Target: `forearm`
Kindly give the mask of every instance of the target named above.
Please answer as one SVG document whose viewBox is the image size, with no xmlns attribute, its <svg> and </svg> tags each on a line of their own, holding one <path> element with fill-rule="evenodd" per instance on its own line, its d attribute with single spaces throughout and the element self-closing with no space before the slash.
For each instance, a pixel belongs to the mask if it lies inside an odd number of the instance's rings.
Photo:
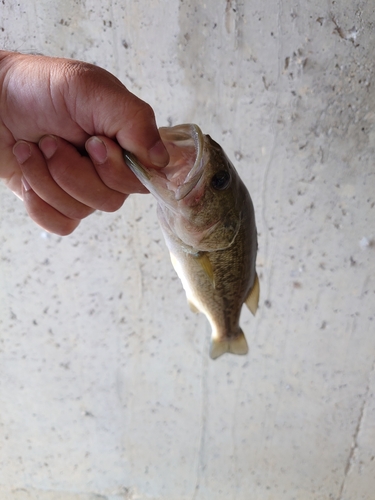
<svg viewBox="0 0 375 500">
<path fill-rule="evenodd" d="M 5 58 L 9 56 L 17 55 L 18 53 L 10 51 L 0 50 L 0 63 Z"/>
<path fill-rule="evenodd" d="M 22 54 L 15 52 L 0 50 L 0 85 L 2 85 L 5 75 L 9 69 L 12 63 L 21 57 L 22 57 Z"/>
<path fill-rule="evenodd" d="M 10 61 L 14 56 L 15 53 L 13 53 L 8 51 L 0 50 L 0 98 L 2 97 L 3 91 L 2 93 L 4 79 L 9 67 Z M 2 105 L 0 108 L 0 116 L 1 118 L 1 113 Z"/>
</svg>

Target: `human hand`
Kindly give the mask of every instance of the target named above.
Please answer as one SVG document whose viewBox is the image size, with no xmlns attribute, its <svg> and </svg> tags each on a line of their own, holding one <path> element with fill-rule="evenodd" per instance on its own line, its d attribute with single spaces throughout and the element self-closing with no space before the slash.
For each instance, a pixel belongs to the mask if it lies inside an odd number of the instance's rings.
<svg viewBox="0 0 375 500">
<path fill-rule="evenodd" d="M 98 67 L 78 61 L 12 53 L 0 50 L 0 177 L 10 189 L 23 199 L 27 210 L 32 219 L 48 231 L 63 235 L 71 233 L 78 225 L 80 220 L 96 210 L 113 211 L 119 209 L 130 192 L 147 192 L 124 163 L 122 148 L 129 150 L 148 166 L 165 166 L 168 161 L 168 154 L 158 133 L 152 108 L 127 90 L 113 75 Z"/>
</svg>

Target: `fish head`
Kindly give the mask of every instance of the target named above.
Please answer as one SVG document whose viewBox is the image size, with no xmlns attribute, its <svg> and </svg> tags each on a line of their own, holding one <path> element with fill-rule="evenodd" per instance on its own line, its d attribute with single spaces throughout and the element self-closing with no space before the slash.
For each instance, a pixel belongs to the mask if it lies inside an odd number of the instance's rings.
<svg viewBox="0 0 375 500">
<path fill-rule="evenodd" d="M 203 135 L 199 127 L 193 124 L 186 124 L 173 127 L 165 127 L 158 129 L 170 156 L 169 164 L 165 168 L 159 169 L 147 168 L 142 165 L 130 153 L 125 153 L 125 161 L 138 178 L 159 201 L 159 216 L 163 227 L 167 226 L 170 232 L 180 239 L 187 250 L 193 252 L 220 250 L 230 246 L 238 232 L 241 222 L 241 212 L 247 191 L 244 187 L 234 167 L 220 146 L 208 135 Z"/>
</svg>

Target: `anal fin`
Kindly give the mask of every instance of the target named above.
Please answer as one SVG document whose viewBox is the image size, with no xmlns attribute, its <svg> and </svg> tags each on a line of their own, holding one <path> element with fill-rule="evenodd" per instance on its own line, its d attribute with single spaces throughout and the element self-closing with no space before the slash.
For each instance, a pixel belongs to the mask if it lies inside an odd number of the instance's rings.
<svg viewBox="0 0 375 500">
<path fill-rule="evenodd" d="M 256 272 L 255 274 L 255 278 L 253 286 L 250 292 L 245 301 L 246 304 L 249 309 L 253 315 L 255 315 L 258 308 L 259 299 L 260 293 L 260 289 L 259 280 Z"/>
<path fill-rule="evenodd" d="M 212 338 L 210 350 L 210 358 L 215 359 L 227 352 L 234 354 L 240 355 L 244 355 L 248 353 L 248 345 L 244 334 L 241 329 L 238 334 L 232 338 L 226 338 L 222 340 L 216 338 Z"/>
</svg>

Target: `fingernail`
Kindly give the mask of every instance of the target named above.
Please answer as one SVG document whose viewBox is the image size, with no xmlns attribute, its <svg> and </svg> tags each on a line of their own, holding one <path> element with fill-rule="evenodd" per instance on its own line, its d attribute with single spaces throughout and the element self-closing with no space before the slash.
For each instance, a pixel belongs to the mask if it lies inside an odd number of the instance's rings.
<svg viewBox="0 0 375 500">
<path fill-rule="evenodd" d="M 158 140 L 152 148 L 150 148 L 148 152 L 149 158 L 152 164 L 158 167 L 164 167 L 168 164 L 169 160 L 169 155 L 166 148 L 161 140 Z"/>
<path fill-rule="evenodd" d="M 89 154 L 95 162 L 101 164 L 107 161 L 108 156 L 107 149 L 105 144 L 102 140 L 95 136 L 94 136 L 86 141 L 86 149 Z"/>
<path fill-rule="evenodd" d="M 39 142 L 39 147 L 41 150 L 46 159 L 50 159 L 53 156 L 57 149 L 58 143 L 57 145 L 57 140 L 52 136 L 43 136 Z"/>
<path fill-rule="evenodd" d="M 31 155 L 31 149 L 28 143 L 27 143 L 23 141 L 19 141 L 14 145 L 13 149 L 13 153 L 16 157 L 17 160 L 19 164 L 23 164 Z"/>
<path fill-rule="evenodd" d="M 25 192 L 29 191 L 31 188 L 31 187 L 27 181 L 23 176 L 21 179 L 23 186 Z"/>
</svg>

